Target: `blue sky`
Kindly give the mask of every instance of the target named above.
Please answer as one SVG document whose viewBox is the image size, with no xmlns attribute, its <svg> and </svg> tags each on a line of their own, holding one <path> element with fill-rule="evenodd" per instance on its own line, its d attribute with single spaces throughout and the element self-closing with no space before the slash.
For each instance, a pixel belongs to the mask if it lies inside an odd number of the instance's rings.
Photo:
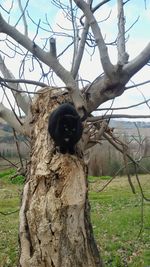
<svg viewBox="0 0 150 267">
<path fill-rule="evenodd" d="M 138 21 L 131 30 L 127 33 L 128 41 L 126 45 L 127 47 L 127 51 L 130 55 L 130 59 L 134 58 L 146 45 L 150 39 L 150 1 L 146 1 L 147 5 L 147 9 L 145 9 L 145 0 L 132 0 L 127 3 L 125 7 L 126 29 L 128 29 L 134 22 L 138 16 L 140 16 Z M 69 22 L 65 20 L 60 9 L 51 4 L 51 1 L 44 0 L 40 1 L 30 0 L 27 9 L 29 14 L 37 24 L 41 18 L 41 25 L 49 30 L 49 26 L 45 24 L 46 20 L 46 13 L 50 24 L 56 31 L 64 31 L 56 24 L 58 24 L 65 28 L 71 28 Z M 109 20 L 100 24 L 102 32 L 108 42 L 115 40 L 117 32 L 117 11 L 116 7 L 117 1 L 113 0 L 102 7 L 101 10 L 96 12 L 95 15 L 99 21 L 105 19 L 111 10 L 111 14 Z M 87 52 L 84 57 L 84 61 L 81 67 L 80 73 L 83 78 L 93 80 L 96 76 L 100 74 L 100 67 L 95 68 L 95 66 L 99 66 L 99 57 L 96 52 L 92 59 L 90 54 L 91 52 L 87 47 Z M 116 105 L 124 105 L 124 106 L 143 101 L 143 97 L 139 90 L 141 90 L 147 98 L 150 97 L 149 85 L 145 85 L 143 90 L 142 88 L 131 90 L 127 92 L 117 99 L 115 101 Z M 18 1 L 14 0 L 14 4 L 10 18 L 10 24 L 14 25 L 20 16 L 20 12 L 18 6 Z M 149 78 L 150 74 L 150 68 L 145 68 L 132 79 L 136 82 L 141 82 Z M 69 49 L 66 54 L 62 57 L 61 62 L 65 67 L 69 69 L 71 65 L 71 61 L 72 57 L 71 53 L 71 49 Z M 39 31 L 39 35 L 36 40 L 40 46 L 44 42 L 46 37 L 51 37 L 51 34 L 45 31 Z M 67 37 L 60 37 L 56 36 L 58 51 L 62 51 L 66 44 Z M 32 39 L 35 35 L 37 27 L 31 21 L 27 16 L 27 20 L 29 24 L 29 35 Z M 111 60 L 115 64 L 117 60 L 116 48 L 109 48 L 109 52 Z M 150 111 L 146 106 L 136 109 L 136 112 L 149 115 Z M 11 5 L 11 0 L 2 0 L 2 4 L 5 8 L 9 8 Z M 26 75 L 29 79 L 35 79 L 38 71 L 36 73 L 30 72 Z M 18 26 L 19 30 L 23 31 L 23 24 L 21 19 Z M 18 75 L 17 65 L 16 69 L 12 67 L 13 70 L 17 72 L 13 74 Z M 13 67 L 14 61 L 10 60 L 9 65 Z M 7 20 L 8 17 L 5 11 L 2 13 Z M 95 6 L 100 1 L 93 1 Z M 22 1 L 24 7 L 27 1 Z M 109 102 L 103 105 L 109 106 Z M 69 43 L 72 39 L 68 39 Z M 18 59 L 18 66 L 20 63 Z M 67 1 L 63 1 L 64 4 Z"/>
<path fill-rule="evenodd" d="M 140 38 L 140 34 L 142 39 L 150 37 L 150 33 L 149 29 L 150 23 L 150 1 L 146 1 L 147 5 L 147 9 L 145 9 L 145 0 L 133 0 L 128 2 L 125 6 L 126 29 L 128 29 L 134 22 L 139 15 L 139 20 L 130 31 L 130 36 L 133 34 L 134 37 Z M 52 28 L 56 21 L 56 16 L 60 13 L 60 9 L 51 3 L 51 1 L 44 0 L 40 1 L 30 0 L 27 7 L 27 11 L 34 21 L 38 24 L 40 18 L 41 24 L 45 29 L 50 27 L 46 24 L 46 15 Z M 110 11 L 112 12 L 110 16 L 112 22 L 114 23 L 109 23 L 109 21 L 103 22 L 101 27 L 103 32 L 108 35 L 107 38 L 109 42 L 110 40 L 109 36 L 112 36 L 113 33 L 116 38 L 117 30 L 117 23 L 115 9 L 117 2 L 116 0 L 112 0 L 102 7 L 101 10 L 95 13 L 99 20 L 102 20 L 106 18 Z M 14 25 L 20 16 L 20 11 L 18 7 L 18 1 L 14 0 L 14 3 L 10 18 L 9 19 L 11 24 Z M 30 32 L 36 32 L 36 27 L 27 16 L 27 20 L 29 24 Z M 2 0 L 2 5 L 7 8 L 11 6 L 11 0 Z M 6 18 L 10 16 L 6 14 L 6 13 L 2 11 L 2 13 Z M 22 1 L 23 8 L 25 6 L 27 1 Z M 97 4 L 100 1 L 95 0 L 93 6 Z M 22 20 L 20 20 L 19 25 L 22 26 Z M 68 2 L 64 0 L 63 3 Z M 98 12 L 98 17 L 97 15 Z M 60 23 L 61 25 L 61 20 Z M 109 29 L 108 27 L 109 24 Z"/>
</svg>

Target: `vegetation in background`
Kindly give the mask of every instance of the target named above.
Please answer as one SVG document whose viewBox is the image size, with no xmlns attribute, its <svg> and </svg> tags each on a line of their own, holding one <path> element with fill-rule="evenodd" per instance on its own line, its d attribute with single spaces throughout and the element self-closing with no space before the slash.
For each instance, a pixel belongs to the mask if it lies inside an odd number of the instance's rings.
<svg viewBox="0 0 150 267">
<path fill-rule="evenodd" d="M 112 178 L 109 176 L 95 177 L 89 176 L 89 183 L 90 190 L 89 194 L 91 207 L 92 222 L 95 235 L 106 267 L 145 267 L 150 266 L 150 242 L 149 238 L 150 234 L 150 206 L 148 202 L 144 202 L 143 211 L 143 219 L 141 216 L 142 212 L 141 197 L 138 187 L 134 178 L 132 178 L 134 184 L 136 188 L 136 195 L 132 194 L 126 177 L 115 178 L 103 192 L 97 192 Z M 10 177 L 14 174 L 14 170 L 7 170 L 0 173 L 0 212 L 6 213 L 15 212 L 9 215 L 4 215 L 0 214 L 0 232 L 1 236 L 0 241 L 0 267 L 16 267 L 18 258 L 18 212 L 20 205 L 20 198 L 22 190 L 22 185 L 24 181 L 23 177 L 19 176 L 12 180 Z M 149 175 L 140 176 L 142 186 L 147 197 L 150 197 Z"/>
</svg>

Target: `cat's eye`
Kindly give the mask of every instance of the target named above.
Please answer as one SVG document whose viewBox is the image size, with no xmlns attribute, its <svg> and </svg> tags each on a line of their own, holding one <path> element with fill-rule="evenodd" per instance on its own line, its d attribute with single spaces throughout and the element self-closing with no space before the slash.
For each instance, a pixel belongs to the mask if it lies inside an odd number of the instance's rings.
<svg viewBox="0 0 150 267">
<path fill-rule="evenodd" d="M 69 129 L 65 127 L 65 131 L 69 131 Z"/>
</svg>

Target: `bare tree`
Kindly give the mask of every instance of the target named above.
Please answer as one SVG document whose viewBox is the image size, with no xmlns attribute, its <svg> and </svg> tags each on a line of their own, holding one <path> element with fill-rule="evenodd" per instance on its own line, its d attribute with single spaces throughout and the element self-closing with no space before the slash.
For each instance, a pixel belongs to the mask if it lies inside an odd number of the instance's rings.
<svg viewBox="0 0 150 267">
<path fill-rule="evenodd" d="M 108 129 L 105 116 L 95 117 L 91 115 L 100 105 L 108 100 L 112 100 L 121 95 L 128 89 L 126 85 L 134 75 L 150 61 L 150 43 L 142 50 L 140 54 L 130 61 L 126 48 L 126 37 L 124 7 L 130 1 L 117 0 L 118 10 L 118 34 L 115 41 L 107 44 L 102 34 L 101 28 L 95 13 L 111 0 L 100 1 L 95 7 L 93 0 L 73 0 L 68 1 L 52 0 L 53 5 L 61 10 L 72 25 L 72 29 L 66 29 L 60 24 L 60 32 L 53 29 L 46 14 L 44 23 L 34 20 L 28 11 L 30 0 L 23 6 L 20 0 L 18 2 L 21 14 L 15 24 L 10 22 L 13 9 L 13 1 L 8 11 L 1 4 L 2 13 L 0 17 L 0 28 L 2 44 L 0 59 L 0 69 L 2 74 L 0 80 L 3 97 L 11 107 L 11 111 L 1 102 L 0 107 L 0 115 L 15 131 L 28 137 L 31 151 L 26 173 L 26 180 L 24 188 L 20 213 L 20 225 L 19 229 L 20 249 L 19 267 L 43 267 L 78 266 L 94 267 L 103 266 L 93 235 L 90 219 L 90 211 L 88 199 L 87 167 L 84 161 L 84 153 L 86 149 L 94 145 L 103 137 L 124 153 L 125 147 L 121 150 L 117 139 L 113 141 Z M 54 144 L 48 133 L 48 118 L 51 112 L 60 104 L 68 101 L 73 103 L 81 117 L 87 117 L 84 123 L 84 132 L 75 155 L 55 153 Z M 84 79 L 80 77 L 80 67 L 84 58 L 85 51 L 90 50 L 98 52 L 103 71 L 101 75 L 101 69 L 99 65 L 99 75 L 95 80 L 84 83 Z M 72 62 L 70 71 L 61 64 L 61 57 L 70 47 L 72 52 Z M 117 65 L 112 64 L 108 51 L 108 45 L 115 44 L 118 55 Z M 62 51 L 57 52 L 56 41 L 61 36 L 67 38 L 68 42 Z M 15 67 L 17 60 L 21 62 L 18 71 L 18 77 L 14 77 L 9 64 L 11 58 Z M 27 73 L 38 72 L 42 73 L 34 80 L 29 80 Z M 39 42 L 38 37 L 42 31 L 47 32 L 43 42 Z M 35 35 L 30 38 L 30 25 L 36 27 Z M 7 91 L 11 91 L 16 103 L 15 109 Z M 60 86 L 54 84 L 57 83 L 56 74 L 64 84 Z M 21 20 L 24 33 L 19 29 Z M 25 114 L 25 119 L 17 115 L 19 110 L 20 115 Z M 37 91 L 37 86 L 44 87 Z M 69 66 L 70 58 L 67 60 Z"/>
</svg>

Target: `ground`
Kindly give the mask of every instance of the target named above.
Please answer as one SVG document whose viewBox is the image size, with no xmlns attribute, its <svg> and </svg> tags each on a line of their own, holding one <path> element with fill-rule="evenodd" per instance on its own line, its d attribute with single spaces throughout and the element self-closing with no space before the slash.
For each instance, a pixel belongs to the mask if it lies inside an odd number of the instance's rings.
<svg viewBox="0 0 150 267">
<path fill-rule="evenodd" d="M 102 188 L 104 184 L 108 182 L 111 177 L 89 177 L 89 193 L 91 208 L 92 222 L 96 239 L 106 266 L 107 267 L 146 267 L 150 266 L 150 242 L 149 238 L 150 234 L 150 203 L 145 201 L 142 207 L 141 197 L 135 177 L 132 178 L 136 188 L 136 195 L 132 194 L 126 176 L 118 177 L 112 181 L 110 185 L 103 192 L 96 192 L 97 190 Z M 16 267 L 18 256 L 18 217 L 23 178 L 18 176 L 16 180 L 11 181 L 10 177 L 13 171 L 8 170 L 0 172 L 0 212 L 8 213 L 9 212 L 15 212 L 9 215 L 4 215 L 0 214 L 0 252 L 0 267 Z M 149 175 L 141 175 L 140 179 L 145 195 L 150 198 L 150 190 Z"/>
</svg>

